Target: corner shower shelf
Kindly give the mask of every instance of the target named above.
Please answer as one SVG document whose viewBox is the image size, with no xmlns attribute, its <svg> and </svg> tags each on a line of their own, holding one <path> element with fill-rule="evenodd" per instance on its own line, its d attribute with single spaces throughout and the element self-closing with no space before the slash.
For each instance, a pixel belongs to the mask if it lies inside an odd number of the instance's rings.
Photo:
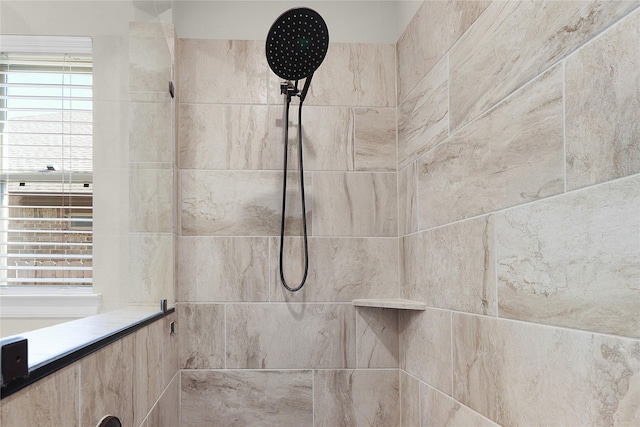
<svg viewBox="0 0 640 427">
<path fill-rule="evenodd" d="M 353 306 L 366 307 L 371 307 L 384 308 L 408 310 L 422 310 L 422 311 L 426 309 L 426 304 L 418 301 L 403 299 L 357 299 L 352 301 Z"/>
</svg>

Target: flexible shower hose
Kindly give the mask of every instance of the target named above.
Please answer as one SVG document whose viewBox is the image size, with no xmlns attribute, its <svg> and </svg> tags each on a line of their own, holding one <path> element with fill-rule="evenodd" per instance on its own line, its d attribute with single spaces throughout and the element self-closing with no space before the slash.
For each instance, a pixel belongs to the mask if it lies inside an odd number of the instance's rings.
<svg viewBox="0 0 640 427">
<path fill-rule="evenodd" d="M 303 100 L 300 101 L 298 113 L 298 144 L 299 166 L 299 172 L 302 214 L 303 233 L 304 255 L 305 264 L 303 277 L 300 283 L 295 287 L 290 287 L 287 283 L 284 276 L 283 258 L 285 223 L 287 177 L 288 159 L 288 132 L 290 97 L 287 97 L 285 116 L 284 151 L 284 175 L 282 209 L 281 234 L 280 235 L 279 268 L 281 281 L 283 285 L 288 291 L 295 292 L 301 289 L 305 283 L 307 278 L 309 261 L 306 216 L 305 196 L 304 187 L 304 174 L 302 144 L 302 106 Z"/>
</svg>

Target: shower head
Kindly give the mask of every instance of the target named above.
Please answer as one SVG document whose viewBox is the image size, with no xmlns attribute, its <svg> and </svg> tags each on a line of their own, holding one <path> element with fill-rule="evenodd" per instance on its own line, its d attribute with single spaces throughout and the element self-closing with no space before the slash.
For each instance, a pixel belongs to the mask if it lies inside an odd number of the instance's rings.
<svg viewBox="0 0 640 427">
<path fill-rule="evenodd" d="M 323 61 L 327 52 L 329 40 L 328 30 L 325 22 L 321 16 L 313 10 L 308 8 L 295 8 L 287 11 L 278 17 L 271 27 L 266 40 L 266 55 L 269 66 L 278 77 L 287 80 L 298 80 L 310 77 Z"/>
</svg>

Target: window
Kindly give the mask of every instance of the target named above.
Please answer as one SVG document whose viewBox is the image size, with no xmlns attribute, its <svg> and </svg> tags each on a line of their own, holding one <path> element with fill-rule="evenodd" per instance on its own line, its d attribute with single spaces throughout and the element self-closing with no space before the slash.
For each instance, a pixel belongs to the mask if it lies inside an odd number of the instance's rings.
<svg viewBox="0 0 640 427">
<path fill-rule="evenodd" d="M 43 287 L 68 286 L 90 287 L 92 283 L 92 168 L 92 115 L 92 63 L 90 38 L 2 36 L 0 47 L 0 167 L 0 250 L 0 287 Z"/>
</svg>

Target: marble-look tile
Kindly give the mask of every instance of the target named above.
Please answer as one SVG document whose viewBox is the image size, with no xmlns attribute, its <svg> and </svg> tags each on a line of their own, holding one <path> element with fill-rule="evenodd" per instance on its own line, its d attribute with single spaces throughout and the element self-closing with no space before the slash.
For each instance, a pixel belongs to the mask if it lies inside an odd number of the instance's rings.
<svg viewBox="0 0 640 427">
<path fill-rule="evenodd" d="M 447 309 L 496 316 L 497 307 L 494 240 L 494 221 L 492 216 L 484 216 L 470 220 L 456 223 L 404 237 L 401 241 L 402 247 L 402 287 L 403 297 L 408 299 L 427 302 L 429 306 Z"/>
<path fill-rule="evenodd" d="M 173 162 L 173 142 L 171 113 L 172 107 L 170 102 L 146 103 L 133 102 L 130 104 L 129 129 L 129 160 L 132 162 Z"/>
<path fill-rule="evenodd" d="M 309 427 L 313 426 L 313 373 L 309 371 L 183 371 L 181 382 L 181 427 L 227 426 L 290 426 Z"/>
<path fill-rule="evenodd" d="M 221 304 L 187 304 L 179 303 L 176 308 L 178 316 L 179 360 L 180 369 L 220 369 L 225 367 L 225 307 Z"/>
<path fill-rule="evenodd" d="M 178 130 L 179 150 L 179 164 L 181 169 L 225 169 L 227 165 L 227 146 L 226 107 L 222 105 L 200 104 L 180 104 L 178 108 L 179 114 Z M 254 113 L 258 114 L 266 109 L 266 107 L 254 108 Z"/>
<path fill-rule="evenodd" d="M 399 395 L 399 380 L 397 371 L 393 370 L 320 370 L 314 372 L 314 418 L 316 427 L 357 427 L 361 426 L 374 427 L 396 427 L 400 426 Z"/>
<path fill-rule="evenodd" d="M 303 140 L 303 159 L 305 170 L 323 170 L 346 171 L 354 169 L 354 114 L 352 108 L 336 107 L 311 107 L 303 107 L 302 116 Z M 297 139 L 298 130 L 297 121 L 298 107 L 293 107 L 291 113 L 289 135 L 292 148 L 289 160 L 292 167 L 298 168 Z"/>
<path fill-rule="evenodd" d="M 275 236 L 280 234 L 282 202 L 282 173 L 273 171 L 227 171 L 183 170 L 181 174 L 181 211 L 183 235 L 264 236 Z M 302 235 L 301 209 L 299 194 L 299 182 L 296 176 L 289 175 L 287 193 L 287 235 Z M 312 234 L 311 208 L 313 203 L 313 192 L 310 173 L 305 178 L 305 186 L 308 232 Z"/>
<path fill-rule="evenodd" d="M 397 238 L 322 238 L 310 237 L 308 241 L 309 253 L 309 270 L 304 287 L 296 293 L 291 293 L 285 290 L 281 283 L 279 264 L 280 238 L 271 238 L 270 260 L 271 270 L 270 275 L 271 301 L 312 302 L 349 302 L 357 298 L 392 298 L 398 296 L 398 254 Z M 302 238 L 285 238 L 283 254 L 283 268 L 285 279 L 290 287 L 296 286 L 302 278 L 304 269 L 304 252 Z"/>
<path fill-rule="evenodd" d="M 232 170 L 281 170 L 283 166 L 284 128 L 284 108 L 277 106 L 249 105 L 230 105 L 225 107 L 225 119 L 223 129 L 226 133 L 225 137 L 226 141 L 227 167 Z M 290 135 L 295 135 L 294 120 L 290 119 L 290 125 L 289 129 Z M 204 168 L 212 169 L 206 165 Z M 306 125 L 307 121 L 302 121 Z"/>
<path fill-rule="evenodd" d="M 179 376 L 176 375 L 160 397 L 157 403 L 150 412 L 147 419 L 148 427 L 173 427 L 180 426 L 180 406 L 179 389 L 180 383 Z"/>
<path fill-rule="evenodd" d="M 401 425 L 403 427 L 413 427 L 420 426 L 420 382 L 415 378 L 409 375 L 404 371 L 400 369 L 399 374 L 400 397 Z"/>
<path fill-rule="evenodd" d="M 513 92 L 604 29 L 617 19 L 637 7 L 637 2 L 631 1 L 610 2 L 606 1 L 571 1 L 529 2 L 494 1 L 452 49 L 450 55 L 451 80 L 450 85 L 450 110 L 451 130 L 459 129 Z"/>
<path fill-rule="evenodd" d="M 361 307 L 356 310 L 356 328 L 357 368 L 398 368 L 399 349 L 398 344 L 399 339 L 398 320 L 398 310 L 379 308 Z"/>
<path fill-rule="evenodd" d="M 264 41 L 228 40 L 180 39 L 179 52 L 181 59 L 179 81 L 180 79 L 180 101 L 184 103 L 225 103 L 266 104 L 267 98 L 267 79 L 268 65 L 264 55 Z"/>
<path fill-rule="evenodd" d="M 640 66 L 640 12 L 636 12 L 569 58 L 566 65 L 567 189 L 573 189 L 640 172 Z"/>
<path fill-rule="evenodd" d="M 133 386 L 135 374 L 134 369 L 134 335 L 128 335 L 80 361 L 80 403 L 81 425 L 88 427 L 96 426 L 103 416 L 109 414 L 117 414 L 124 426 L 134 425 L 134 405 Z"/>
<path fill-rule="evenodd" d="M 444 55 L 487 7 L 490 1 L 424 1 L 399 39 L 396 46 L 397 62 L 398 105 L 409 93 Z"/>
<path fill-rule="evenodd" d="M 80 427 L 78 416 L 79 397 L 78 382 L 79 371 L 77 364 L 63 369 L 8 397 L 2 399 L 0 407 L 0 426 L 7 427 L 45 426 L 45 425 Z"/>
<path fill-rule="evenodd" d="M 562 67 L 554 67 L 484 116 L 469 125 L 429 152 L 418 161 L 418 200 L 429 201 L 419 205 L 419 228 L 424 229 L 557 194 L 564 190 L 564 172 L 562 84 Z"/>
<path fill-rule="evenodd" d="M 396 172 L 396 110 L 389 108 L 355 108 L 355 154 L 354 158 L 356 171 Z"/>
<path fill-rule="evenodd" d="M 180 151 L 181 167 L 188 169 L 274 170 L 282 168 L 283 124 L 283 109 L 279 107 L 260 105 L 229 105 L 203 104 L 181 104 L 180 109 L 181 114 L 180 133 Z"/>
<path fill-rule="evenodd" d="M 441 426 L 454 427 L 499 427 L 498 425 L 474 411 L 448 396 L 425 384 L 420 384 L 420 424 L 415 424 L 424 427 L 437 427 Z"/>
<path fill-rule="evenodd" d="M 496 249 L 498 277 L 499 314 L 503 317 L 640 338 L 640 238 L 640 176 L 634 176 L 506 211 L 496 215 Z"/>
<path fill-rule="evenodd" d="M 309 105 L 380 107 L 395 107 L 395 58 L 394 45 L 386 44 L 330 43 L 327 54 L 322 64 L 315 72 L 305 103 Z M 278 87 L 279 79 L 270 71 L 270 85 L 274 88 Z M 272 103 L 280 103 L 281 97 L 271 91 L 275 95 L 271 97 Z"/>
<path fill-rule="evenodd" d="M 130 22 L 129 27 L 129 59 L 130 91 L 157 92 L 166 92 L 172 76 L 172 53 L 169 49 L 165 35 L 165 24 L 137 22 Z"/>
<path fill-rule="evenodd" d="M 417 163 L 413 162 L 403 169 L 398 171 L 397 177 L 398 181 L 398 227 L 399 237 L 418 231 L 418 215 L 417 184 Z"/>
<path fill-rule="evenodd" d="M 156 302 L 174 295 L 174 261 L 175 252 L 173 234 L 131 233 L 129 237 L 129 277 L 128 302 L 133 303 L 143 303 Z"/>
<path fill-rule="evenodd" d="M 185 302 L 244 301 L 266 301 L 268 292 L 267 285 L 268 281 L 269 255 L 268 238 L 254 237 L 221 237 L 199 236 L 180 236 L 179 240 L 178 261 L 178 301 Z"/>
<path fill-rule="evenodd" d="M 154 405 L 164 389 L 162 370 L 162 333 L 163 321 L 157 321 L 137 331 L 133 334 L 134 346 L 134 373 L 133 391 L 134 407 L 134 425 L 138 425 L 142 422 Z"/>
<path fill-rule="evenodd" d="M 449 133 L 448 64 L 448 59 L 446 55 L 406 97 L 398 107 L 398 168 L 402 168 L 428 151 L 447 138 Z"/>
<path fill-rule="evenodd" d="M 230 304 L 226 305 L 227 315 L 227 368 L 263 369 L 355 368 L 355 311 L 350 304 L 290 304 Z"/>
<path fill-rule="evenodd" d="M 454 313 L 454 398 L 501 425 L 635 425 L 640 419 L 640 341 L 632 340 L 491 318 Z"/>
<path fill-rule="evenodd" d="M 418 312 L 412 311 L 400 311 L 399 316 L 400 367 L 412 375 L 447 394 L 451 394 L 452 390 L 451 327 L 451 313 L 447 311 L 427 308 L 427 310 Z"/>
<path fill-rule="evenodd" d="M 319 172 L 314 174 L 314 235 L 369 237 L 397 237 L 396 173 L 325 173 Z"/>
<path fill-rule="evenodd" d="M 147 232 L 173 232 L 173 169 L 130 169 L 129 174 L 129 221 L 130 231 Z"/>
</svg>

